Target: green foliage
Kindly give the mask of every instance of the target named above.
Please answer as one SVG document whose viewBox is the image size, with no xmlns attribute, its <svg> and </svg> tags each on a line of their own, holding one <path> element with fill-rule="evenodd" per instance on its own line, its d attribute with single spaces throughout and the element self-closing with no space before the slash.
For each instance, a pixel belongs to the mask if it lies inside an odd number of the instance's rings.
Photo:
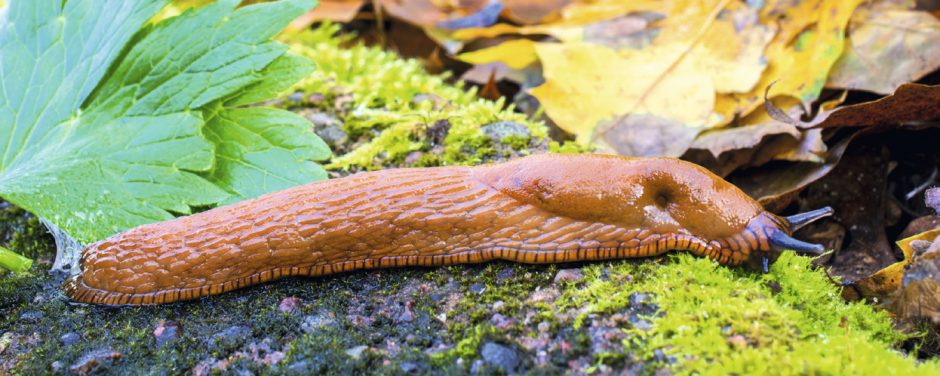
<svg viewBox="0 0 940 376">
<path fill-rule="evenodd" d="M 292 52 L 308 57 L 316 63 L 318 69 L 295 86 L 296 90 L 323 95 L 331 99 L 349 95 L 352 103 L 348 113 L 342 115 L 346 130 L 353 138 L 366 134 L 370 139 L 344 155 L 335 158 L 329 167 L 345 169 L 354 166 L 371 169 L 383 167 L 375 163 L 376 157 L 390 161 L 399 161 L 410 152 L 421 150 L 425 144 L 413 137 L 439 120 L 447 120 L 452 125 L 443 143 L 443 151 L 437 164 L 477 164 L 493 152 L 490 139 L 479 131 L 481 126 L 500 120 L 513 121 L 527 126 L 534 138 L 541 139 L 547 136 L 543 124 L 530 121 L 523 114 L 515 113 L 500 100 L 495 102 L 477 98 L 474 90 L 447 83 L 447 75 L 429 75 L 419 61 L 401 59 L 393 53 L 360 45 L 343 46 L 349 43 L 349 38 L 334 36 L 339 26 L 327 24 L 320 28 L 282 36 L 283 40 L 290 43 Z"/>
<path fill-rule="evenodd" d="M 230 202 L 325 177 L 323 169 L 308 160 L 328 158 L 329 152 L 325 144 L 310 132 L 302 119 L 284 110 L 235 108 L 274 96 L 313 69 L 307 60 L 286 54 L 287 46 L 270 40 L 285 24 L 314 5 L 312 0 L 287 0 L 237 8 L 236 0 L 224 0 L 145 27 L 145 23 L 165 5 L 165 1 L 128 2 L 111 0 L 53 2 L 14 0 L 0 29 L 0 132 L 6 142 L 0 146 L 0 197 L 45 218 L 81 242 L 90 242 L 130 227 L 190 213 L 192 207 Z"/>
</svg>

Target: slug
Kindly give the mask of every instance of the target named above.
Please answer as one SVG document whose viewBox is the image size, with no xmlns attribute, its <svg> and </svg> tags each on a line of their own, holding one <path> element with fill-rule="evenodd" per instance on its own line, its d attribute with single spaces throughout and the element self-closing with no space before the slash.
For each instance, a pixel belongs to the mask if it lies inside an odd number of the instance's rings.
<svg viewBox="0 0 940 376">
<path fill-rule="evenodd" d="M 318 276 L 364 269 L 409 266 L 432 266 L 484 262 L 497 259 L 526 263 L 558 263 L 661 255 L 670 250 L 688 251 L 728 265 L 749 264 L 765 268 L 784 249 L 820 253 L 824 247 L 800 241 L 789 236 L 796 228 L 831 213 L 829 208 L 784 218 L 767 212 L 738 188 L 697 165 L 670 158 L 631 158 L 603 155 L 571 155 L 549 154 L 532 156 L 494 165 L 381 170 L 303 185 L 250 200 L 159 223 L 140 226 L 88 246 L 81 255 L 82 272 L 66 280 L 64 290 L 74 301 L 110 305 L 148 305 L 195 299 L 289 276 Z"/>
</svg>

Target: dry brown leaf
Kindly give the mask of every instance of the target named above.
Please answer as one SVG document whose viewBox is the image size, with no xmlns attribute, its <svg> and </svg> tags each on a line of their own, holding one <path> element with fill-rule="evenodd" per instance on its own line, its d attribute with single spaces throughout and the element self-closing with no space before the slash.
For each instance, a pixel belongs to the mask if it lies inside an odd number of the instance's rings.
<svg viewBox="0 0 940 376">
<path fill-rule="evenodd" d="M 430 0 L 376 0 L 389 15 L 412 24 L 420 26 L 436 26 L 439 22 L 472 14 L 484 8 L 489 2 L 489 0 L 464 0 L 457 2 L 442 2 Z"/>
<path fill-rule="evenodd" d="M 838 164 L 849 144 L 854 139 L 854 135 L 841 140 L 830 148 L 823 163 L 797 163 L 769 165 L 745 175 L 737 176 L 730 176 L 728 180 L 766 207 L 773 206 L 775 202 L 786 198 L 792 193 L 800 190 L 829 173 Z"/>
<path fill-rule="evenodd" d="M 940 67 L 940 20 L 926 12 L 909 10 L 892 2 L 880 1 L 860 8 L 852 17 L 845 52 L 833 68 L 826 86 L 832 88 L 864 90 L 886 95 L 892 93 L 902 84 L 915 81 Z"/>
<path fill-rule="evenodd" d="M 497 87 L 495 78 L 496 76 L 496 71 L 495 69 L 491 72 L 487 81 L 483 87 L 478 94 L 478 97 L 494 101 L 502 97 L 502 95 Z"/>
<path fill-rule="evenodd" d="M 754 148 L 759 144 L 767 137 L 775 135 L 790 135 L 794 140 L 800 138 L 800 131 L 796 127 L 789 124 L 779 122 L 772 120 L 766 123 L 757 123 L 738 127 L 717 129 L 704 132 L 697 138 L 691 146 L 694 149 L 708 150 L 715 158 L 719 158 L 723 153 L 735 150 Z"/>
<path fill-rule="evenodd" d="M 649 114 L 623 115 L 608 123 L 601 123 L 609 131 L 604 134 L 602 146 L 606 146 L 620 155 L 638 157 L 666 156 L 679 157 L 687 150 L 700 130 L 689 127 L 681 123 Z"/>
<path fill-rule="evenodd" d="M 520 24 L 528 25 L 542 22 L 549 18 L 556 17 L 561 9 L 576 0 L 501 0 L 505 6 L 504 14 L 511 20 Z"/>
<path fill-rule="evenodd" d="M 824 119 L 815 121 L 813 125 L 822 128 L 869 126 L 900 124 L 913 121 L 923 121 L 930 120 L 940 117 L 940 85 L 904 84 L 897 89 L 894 94 L 875 101 L 841 107 L 837 109 Z"/>
<path fill-rule="evenodd" d="M 316 7 L 293 21 L 288 25 L 287 30 L 292 31 L 301 30 L 307 28 L 313 23 L 323 21 L 348 22 L 354 19 L 359 10 L 365 2 L 365 0 L 321 0 Z"/>
</svg>

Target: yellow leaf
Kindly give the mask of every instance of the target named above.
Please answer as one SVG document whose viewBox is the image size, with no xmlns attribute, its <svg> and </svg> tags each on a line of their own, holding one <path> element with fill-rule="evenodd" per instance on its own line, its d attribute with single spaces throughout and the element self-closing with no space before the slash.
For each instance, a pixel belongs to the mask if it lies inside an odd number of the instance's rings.
<svg viewBox="0 0 940 376">
<path fill-rule="evenodd" d="M 518 39 L 505 42 L 495 46 L 461 54 L 456 57 L 466 62 L 474 64 L 484 64 L 494 62 L 502 62 L 511 68 L 516 69 L 522 69 L 533 63 L 537 62 L 538 60 L 535 50 L 535 42 L 527 39 Z"/>
<path fill-rule="evenodd" d="M 635 50 L 616 51 L 601 45 L 582 43 L 555 44 L 539 42 L 536 46 L 536 51 L 543 66 L 544 84 L 531 90 L 531 94 L 537 97 L 549 115 L 562 129 L 575 134 L 580 142 L 590 142 L 594 135 L 594 129 L 599 121 L 628 113 L 642 114 L 646 113 L 694 127 L 705 125 L 713 109 L 714 89 L 711 78 L 700 70 L 695 63 L 687 59 L 680 59 L 686 50 L 683 46 L 673 45 Z M 669 74 L 662 74 L 671 67 Z"/>
<path fill-rule="evenodd" d="M 905 269 L 913 261 L 913 251 L 912 242 L 918 240 L 932 241 L 940 235 L 940 229 L 935 229 L 895 242 L 904 254 L 904 259 L 888 266 L 869 276 L 856 281 L 854 285 L 863 296 L 874 297 L 885 299 L 895 292 L 901 287 Z"/>
<path fill-rule="evenodd" d="M 716 99 L 715 112 L 721 115 L 722 120 L 729 121 L 736 116 L 746 115 L 763 103 L 763 92 L 765 88 L 776 81 L 772 91 L 772 97 L 788 96 L 798 99 L 806 110 L 812 101 L 816 99 L 822 89 L 831 68 L 843 51 L 845 29 L 849 19 L 861 0 L 806 0 L 793 7 L 786 7 L 787 1 L 767 4 L 762 11 L 761 22 L 766 25 L 778 23 L 781 29 L 767 47 L 765 55 L 769 63 L 760 80 L 751 91 L 741 94 L 729 94 L 719 95 Z"/>
<path fill-rule="evenodd" d="M 915 81 L 940 67 L 940 21 L 928 12 L 906 10 L 890 2 L 881 2 L 862 8 L 852 17 L 850 34 L 846 43 L 845 53 L 835 65 L 826 85 L 827 87 L 863 90 L 889 95 L 904 83 Z"/>
</svg>

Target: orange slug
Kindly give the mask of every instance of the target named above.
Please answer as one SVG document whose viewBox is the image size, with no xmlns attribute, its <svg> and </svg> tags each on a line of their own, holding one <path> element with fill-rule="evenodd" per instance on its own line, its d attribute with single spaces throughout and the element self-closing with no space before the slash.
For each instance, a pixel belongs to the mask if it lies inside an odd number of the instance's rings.
<svg viewBox="0 0 940 376">
<path fill-rule="evenodd" d="M 688 251 L 728 265 L 751 264 L 765 267 L 784 249 L 820 253 L 824 247 L 790 238 L 792 230 L 832 212 L 827 208 L 785 218 L 769 213 L 736 187 L 697 165 L 670 158 L 630 158 L 602 155 L 547 155 L 532 156 L 494 165 L 381 170 L 308 184 L 189 216 L 134 228 L 86 247 L 81 256 L 82 273 L 67 280 L 63 289 L 74 301 L 112 305 L 147 305 L 194 299 L 289 276 L 317 276 L 362 269 L 478 263 L 498 259 L 527 263 L 557 263 L 660 255 L 671 250 Z"/>
</svg>

